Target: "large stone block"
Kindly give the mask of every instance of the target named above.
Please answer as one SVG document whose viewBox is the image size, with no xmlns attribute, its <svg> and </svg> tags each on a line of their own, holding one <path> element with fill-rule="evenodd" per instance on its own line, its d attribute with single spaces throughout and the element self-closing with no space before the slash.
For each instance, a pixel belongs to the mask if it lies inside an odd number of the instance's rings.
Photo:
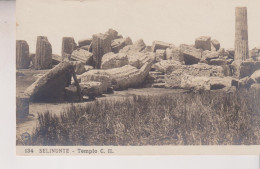
<svg viewBox="0 0 260 169">
<path fill-rule="evenodd" d="M 128 59 L 127 54 L 123 53 L 116 53 L 116 54 L 112 52 L 108 53 L 107 53 L 102 57 L 102 61 L 101 68 L 103 69 L 107 69 L 116 68 L 124 66 L 128 64 Z"/>
<path fill-rule="evenodd" d="M 29 46 L 26 41 L 22 40 L 16 40 L 16 68 L 19 69 L 27 69 L 29 67 L 30 63 L 29 50 Z"/>
<path fill-rule="evenodd" d="M 180 44 L 180 49 L 182 53 L 183 57 L 183 59 L 186 65 L 189 65 L 196 64 L 201 60 L 202 56 L 202 51 L 199 49 L 197 49 L 192 46 L 184 44 L 182 44 L 181 46 Z"/>
<path fill-rule="evenodd" d="M 34 65 L 34 68 L 37 69 L 48 69 L 52 68 L 52 47 L 47 38 L 48 37 L 43 36 L 39 36 L 37 37 L 36 50 Z"/>
<path fill-rule="evenodd" d="M 111 43 L 112 52 L 117 53 L 126 46 L 128 45 L 132 45 L 133 44 L 131 38 L 127 37 L 128 38 L 122 38 L 113 40 Z"/>
<path fill-rule="evenodd" d="M 109 52 L 111 52 L 111 37 L 107 34 L 94 34 L 92 38 L 92 48 L 93 56 L 94 66 L 95 68 L 100 69 L 101 65 L 101 63 L 103 55 Z"/>
<path fill-rule="evenodd" d="M 172 44 L 160 41 L 154 41 L 152 45 L 152 52 L 154 52 L 158 49 L 162 49 L 166 50 L 166 49 L 171 47 Z"/>
<path fill-rule="evenodd" d="M 79 61 L 83 63 L 88 65 L 92 65 L 94 64 L 93 59 L 93 53 L 90 52 L 86 50 L 82 49 L 78 49 L 76 50 L 75 50 L 72 52 L 70 60 L 75 61 Z"/>
<path fill-rule="evenodd" d="M 72 53 L 76 47 L 76 45 L 75 41 L 73 37 L 63 37 L 62 40 L 62 57 L 63 59 L 72 54 Z"/>
<path fill-rule="evenodd" d="M 195 41 L 195 48 L 205 50 L 209 50 L 210 52 L 211 48 L 211 38 L 208 36 L 200 36 L 202 37 L 198 37 Z"/>
</svg>

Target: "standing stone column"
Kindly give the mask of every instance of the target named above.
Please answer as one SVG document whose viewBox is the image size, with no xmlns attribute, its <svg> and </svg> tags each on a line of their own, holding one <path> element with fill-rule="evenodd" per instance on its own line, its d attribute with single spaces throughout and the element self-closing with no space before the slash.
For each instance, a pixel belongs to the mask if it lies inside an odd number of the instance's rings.
<svg viewBox="0 0 260 169">
<path fill-rule="evenodd" d="M 92 40 L 92 49 L 93 55 L 94 67 L 98 69 L 100 69 L 101 65 L 102 56 L 106 53 L 111 52 L 111 37 L 107 34 L 94 34 Z"/>
<path fill-rule="evenodd" d="M 76 45 L 75 41 L 73 37 L 63 37 L 62 40 L 62 54 L 61 52 L 62 56 L 62 59 L 66 59 L 66 58 L 70 57 L 70 56 L 74 50 L 76 46 Z"/>
<path fill-rule="evenodd" d="M 34 67 L 36 69 L 47 69 L 52 68 L 52 47 L 47 38 L 48 37 L 43 36 L 39 36 L 37 37 L 36 50 L 35 59 L 34 64 L 35 62 Z"/>
<path fill-rule="evenodd" d="M 26 69 L 28 68 L 30 64 L 29 51 L 29 46 L 25 40 L 16 40 L 16 68 L 19 69 Z"/>
<path fill-rule="evenodd" d="M 248 34 L 247 15 L 247 8 L 245 7 L 236 7 L 235 12 L 235 18 L 236 16 L 235 23 L 235 55 L 234 59 L 236 60 L 243 61 L 249 58 L 248 43 Z"/>
</svg>

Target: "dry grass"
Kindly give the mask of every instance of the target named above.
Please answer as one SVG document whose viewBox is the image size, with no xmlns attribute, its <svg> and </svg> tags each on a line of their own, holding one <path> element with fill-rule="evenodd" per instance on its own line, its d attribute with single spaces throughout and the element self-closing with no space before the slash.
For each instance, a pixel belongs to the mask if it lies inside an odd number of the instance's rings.
<svg viewBox="0 0 260 169">
<path fill-rule="evenodd" d="M 30 144 L 33 145 L 239 145 L 243 144 L 248 145 L 253 145 L 260 144 L 260 91 L 250 91 L 244 90 L 233 93 L 228 93 L 220 91 L 195 93 L 178 94 L 162 96 L 135 96 L 131 99 L 127 99 L 114 101 L 96 101 L 86 107 L 77 107 L 73 106 L 59 117 L 51 114 L 47 112 L 38 116 L 38 125 L 31 138 Z M 18 140 L 18 144 L 24 144 L 24 143 Z"/>
</svg>

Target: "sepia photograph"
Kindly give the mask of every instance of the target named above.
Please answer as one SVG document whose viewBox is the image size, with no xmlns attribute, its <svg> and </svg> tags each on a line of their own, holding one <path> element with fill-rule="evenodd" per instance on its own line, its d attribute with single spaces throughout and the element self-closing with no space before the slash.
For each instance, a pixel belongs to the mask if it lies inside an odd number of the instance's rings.
<svg viewBox="0 0 260 169">
<path fill-rule="evenodd" d="M 35 147 L 40 146 L 36 153 L 43 154 L 69 154 L 73 152 L 80 154 L 116 154 L 115 148 L 125 147 L 125 151 L 129 150 L 129 154 L 139 154 L 130 151 L 137 147 L 144 147 L 142 154 L 149 155 L 149 150 L 156 146 L 162 147 L 161 151 L 180 146 L 200 149 L 199 146 L 256 146 L 260 146 L 260 22 L 259 0 L 244 1 L 240 0 L 198 0 L 194 1 L 186 0 L 44 0 L 16 0 L 16 146 L 25 148 L 17 154 L 24 155 L 34 155 Z M 59 146 L 76 147 L 76 149 L 60 149 Z M 255 151 L 260 154 L 259 147 Z"/>
</svg>

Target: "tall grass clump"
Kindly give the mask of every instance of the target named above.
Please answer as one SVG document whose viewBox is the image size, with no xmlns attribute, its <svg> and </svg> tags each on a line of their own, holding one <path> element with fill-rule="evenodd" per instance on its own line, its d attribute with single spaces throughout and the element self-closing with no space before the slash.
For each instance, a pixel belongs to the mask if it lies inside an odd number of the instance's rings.
<svg viewBox="0 0 260 169">
<path fill-rule="evenodd" d="M 230 93 L 222 91 L 206 91 L 198 93 L 183 93 L 160 96 L 134 96 L 130 98 L 111 100 L 95 101 L 85 107 L 76 106 L 72 106 L 59 116 L 53 115 L 48 112 L 38 115 L 38 124 L 31 138 L 31 145 L 133 145 L 137 146 L 144 145 L 255 145 L 260 144 L 260 91 L 254 90 L 244 90 Z"/>
</svg>

